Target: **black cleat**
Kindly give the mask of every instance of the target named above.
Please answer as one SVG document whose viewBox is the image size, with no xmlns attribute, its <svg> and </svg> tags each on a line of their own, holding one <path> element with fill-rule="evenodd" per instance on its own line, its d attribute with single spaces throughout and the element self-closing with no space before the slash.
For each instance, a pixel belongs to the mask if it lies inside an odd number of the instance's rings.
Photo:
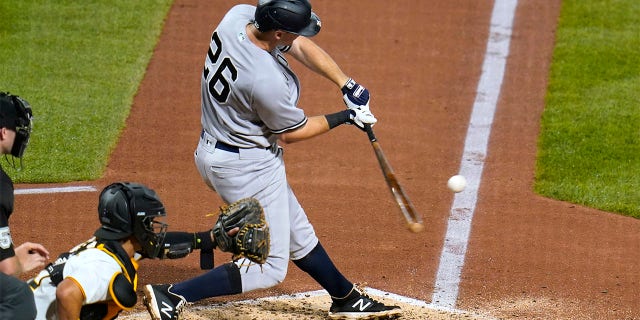
<svg viewBox="0 0 640 320">
<path fill-rule="evenodd" d="M 180 314 L 187 301 L 180 295 L 170 292 L 171 285 L 165 284 L 163 285 L 146 285 L 143 290 L 144 294 L 143 301 L 149 313 L 154 320 L 175 320 L 179 319 Z"/>
<path fill-rule="evenodd" d="M 347 297 L 340 299 L 332 298 L 333 302 L 328 313 L 330 319 L 394 319 L 400 317 L 402 312 L 399 306 L 387 306 L 382 303 L 375 300 L 365 294 L 364 291 L 355 286 Z"/>
</svg>

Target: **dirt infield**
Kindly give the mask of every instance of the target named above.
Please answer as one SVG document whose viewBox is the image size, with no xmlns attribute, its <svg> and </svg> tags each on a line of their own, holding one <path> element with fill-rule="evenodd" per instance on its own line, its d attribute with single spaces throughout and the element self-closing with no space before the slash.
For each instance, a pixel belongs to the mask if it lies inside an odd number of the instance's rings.
<svg viewBox="0 0 640 320">
<path fill-rule="evenodd" d="M 190 305 L 183 314 L 185 320 L 199 320 L 210 319 L 233 320 L 276 319 L 307 320 L 326 319 L 326 306 L 331 303 L 328 294 L 316 292 L 257 299 L 236 301 L 203 306 L 202 304 Z M 484 320 L 495 319 L 490 316 L 470 312 L 433 309 L 421 304 L 401 302 L 382 296 L 375 298 L 386 303 L 400 305 L 403 310 L 402 319 L 415 320 L 423 319 L 442 320 L 449 319 L 472 320 Z M 130 320 L 147 319 L 148 316 L 145 311 L 132 313 L 122 316 L 123 320 Z"/>
<path fill-rule="evenodd" d="M 285 147 L 288 177 L 328 253 L 347 278 L 387 292 L 430 304 L 452 197 L 446 186 L 447 179 L 457 172 L 485 50 L 493 1 L 457 0 L 388 1 L 370 0 L 314 1 L 314 10 L 322 17 L 323 31 L 314 39 L 326 49 L 349 75 L 366 85 L 372 92 L 372 110 L 377 117 L 376 134 L 402 185 L 426 221 L 425 231 L 417 235 L 407 231 L 382 177 L 366 135 L 345 125 L 317 139 Z M 467 312 L 451 313 L 399 302 L 407 311 L 404 319 L 640 319 L 640 271 L 640 221 L 540 197 L 532 192 L 539 120 L 543 106 L 560 0 L 519 0 L 507 68 L 494 122 L 456 308 Z M 98 190 L 115 180 L 139 181 L 157 190 L 167 207 L 171 230 L 200 230 L 211 227 L 213 220 L 204 216 L 223 204 L 217 195 L 206 188 L 193 165 L 193 153 L 199 134 L 199 98 L 200 74 L 213 26 L 236 1 L 175 0 L 118 145 L 114 151 L 105 174 L 101 180 L 68 184 L 95 186 Z M 98 225 L 96 217 L 97 192 L 18 196 L 16 200 L 16 214 L 12 218 L 12 229 L 32 231 L 15 233 L 14 241 L 37 241 L 46 244 L 54 256 L 89 237 Z M 328 296 L 286 297 L 322 289 L 292 264 L 285 282 L 275 288 L 243 295 L 208 300 L 190 307 L 188 319 L 323 319 L 329 306 Z M 344 107 L 336 87 L 292 62 L 302 81 L 301 105 L 309 115 L 332 113 Z M 199 274 L 197 255 L 174 261 L 143 261 L 139 284 L 175 282 Z M 139 306 L 127 318 L 145 319 Z M 230 256 L 217 253 L 216 264 L 224 263 Z M 274 296 L 286 298 L 279 300 L 254 300 Z"/>
</svg>

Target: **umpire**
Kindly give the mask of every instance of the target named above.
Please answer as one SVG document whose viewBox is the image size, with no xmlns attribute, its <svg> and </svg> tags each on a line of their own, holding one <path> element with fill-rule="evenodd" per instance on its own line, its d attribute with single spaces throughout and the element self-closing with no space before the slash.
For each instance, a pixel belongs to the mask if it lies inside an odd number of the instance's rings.
<svg viewBox="0 0 640 320">
<path fill-rule="evenodd" d="M 14 189 L 13 182 L 0 165 L 0 319 L 34 319 L 36 315 L 36 309 L 32 292 L 26 283 L 17 278 L 21 274 L 44 266 L 49 257 L 49 253 L 42 245 L 28 242 L 14 248 L 8 221 L 14 206 Z M 32 114 L 30 106 L 26 101 L 17 96 L 6 93 L 0 91 L 0 154 L 21 158 L 28 143 L 31 131 L 31 120 Z"/>
</svg>

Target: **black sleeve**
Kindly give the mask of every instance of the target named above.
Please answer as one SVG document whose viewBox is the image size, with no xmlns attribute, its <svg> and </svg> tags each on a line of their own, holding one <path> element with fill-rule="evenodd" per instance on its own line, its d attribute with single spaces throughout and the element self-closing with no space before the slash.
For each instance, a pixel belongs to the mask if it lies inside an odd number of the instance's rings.
<svg viewBox="0 0 640 320">
<path fill-rule="evenodd" d="M 14 199 L 14 193 L 13 182 L 0 167 L 0 261 L 15 256 L 15 254 L 9 227 L 9 217 L 13 211 Z"/>
</svg>

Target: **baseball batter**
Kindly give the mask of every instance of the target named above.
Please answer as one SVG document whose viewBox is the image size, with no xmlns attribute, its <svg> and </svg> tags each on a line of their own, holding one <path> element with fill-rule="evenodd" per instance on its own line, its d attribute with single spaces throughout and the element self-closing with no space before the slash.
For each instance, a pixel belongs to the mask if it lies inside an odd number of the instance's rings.
<svg viewBox="0 0 640 320">
<path fill-rule="evenodd" d="M 338 125 L 349 123 L 363 130 L 365 124 L 375 124 L 377 120 L 369 110 L 369 91 L 347 76 L 327 53 L 309 39 L 320 31 L 321 23 L 307 0 L 261 0 L 256 7 L 249 5 L 237 5 L 229 10 L 212 34 L 202 73 L 201 92 L 202 132 L 195 153 L 195 163 L 204 181 L 228 203 L 247 197 L 255 197 L 263 205 L 270 231 L 270 253 L 264 265 L 257 266 L 244 258 L 222 265 L 198 277 L 168 286 L 149 285 L 144 289 L 148 299 L 158 304 L 151 313 L 153 319 L 175 319 L 179 313 L 184 300 L 192 302 L 211 297 L 234 294 L 275 286 L 284 280 L 290 260 L 316 280 L 332 297 L 333 301 L 329 311 L 330 318 L 351 319 L 390 318 L 400 315 L 399 307 L 385 305 L 370 298 L 339 272 L 321 245 L 304 211 L 287 181 L 282 149 L 277 143 L 287 144 L 305 140 L 327 132 Z M 288 64 L 285 53 L 299 61 L 308 68 L 336 84 L 342 91 L 347 108 L 332 114 L 308 117 L 298 103 L 300 92 L 299 80 Z"/>
</svg>

